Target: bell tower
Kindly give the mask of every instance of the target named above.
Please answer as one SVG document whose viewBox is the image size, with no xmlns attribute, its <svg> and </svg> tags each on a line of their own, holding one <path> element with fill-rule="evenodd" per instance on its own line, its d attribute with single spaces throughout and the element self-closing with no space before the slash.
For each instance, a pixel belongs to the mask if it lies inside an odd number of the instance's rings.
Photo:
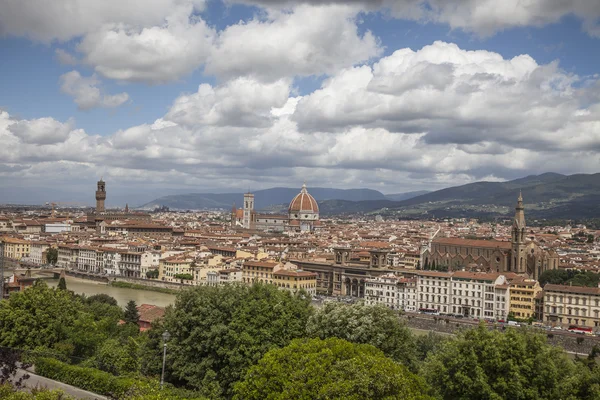
<svg viewBox="0 0 600 400">
<path fill-rule="evenodd" d="M 522 194 L 519 192 L 512 229 L 511 239 L 512 245 L 512 266 L 511 271 L 518 273 L 527 273 L 527 256 L 525 250 L 526 245 L 525 240 L 525 229 L 526 229 Z"/>
<path fill-rule="evenodd" d="M 95 195 L 96 201 L 96 213 L 100 213 L 105 211 L 105 204 L 106 194 L 105 183 L 101 178 L 97 183 L 97 190 Z"/>
</svg>

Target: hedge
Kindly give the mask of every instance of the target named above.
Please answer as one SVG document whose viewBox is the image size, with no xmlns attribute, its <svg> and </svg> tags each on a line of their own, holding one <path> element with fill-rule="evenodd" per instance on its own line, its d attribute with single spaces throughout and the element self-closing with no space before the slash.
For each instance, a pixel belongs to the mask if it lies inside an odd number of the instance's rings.
<svg viewBox="0 0 600 400">
<path fill-rule="evenodd" d="M 136 386 L 137 381 L 131 378 L 117 377 L 109 373 L 92 368 L 83 367 L 67 364 L 57 360 L 49 358 L 38 358 L 35 362 L 35 373 L 44 377 L 55 380 L 83 389 L 96 393 L 116 398 L 123 398 L 126 393 L 132 391 Z"/>
</svg>

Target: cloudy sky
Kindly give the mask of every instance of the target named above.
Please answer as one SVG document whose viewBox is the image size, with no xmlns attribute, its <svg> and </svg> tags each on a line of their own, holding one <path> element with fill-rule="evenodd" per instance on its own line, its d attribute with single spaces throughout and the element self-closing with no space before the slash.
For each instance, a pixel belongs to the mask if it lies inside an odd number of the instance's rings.
<svg viewBox="0 0 600 400">
<path fill-rule="evenodd" d="M 387 193 L 439 188 L 481 180 L 503 180 L 550 171 L 565 173 L 600 173 L 600 1 L 596 0 L 331 0 L 0 0 L 0 201 L 54 201 L 81 193 L 91 202 L 96 179 L 103 176 L 115 197 L 136 199 L 177 192 L 226 191 L 285 186 L 316 186 L 346 188 L 368 187 Z"/>
</svg>

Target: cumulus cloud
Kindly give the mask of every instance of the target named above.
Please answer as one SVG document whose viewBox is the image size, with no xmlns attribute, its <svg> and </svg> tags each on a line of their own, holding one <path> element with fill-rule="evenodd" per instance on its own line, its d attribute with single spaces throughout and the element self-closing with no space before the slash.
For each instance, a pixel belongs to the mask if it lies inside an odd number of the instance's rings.
<svg viewBox="0 0 600 400">
<path fill-rule="evenodd" d="M 290 11 L 270 11 L 265 19 L 255 19 L 227 27 L 219 36 L 214 49 L 211 53 L 205 69 L 207 73 L 227 78 L 243 75 L 249 75 L 262 80 L 273 81 L 284 77 L 318 75 L 333 73 L 343 67 L 366 61 L 382 52 L 381 46 L 376 38 L 368 31 L 361 36 L 358 32 L 355 18 L 359 9 L 351 6 L 325 6 L 313 7 L 301 5 Z"/>
<path fill-rule="evenodd" d="M 138 28 L 120 24 L 105 25 L 103 28 L 86 35 L 76 48 L 82 53 L 84 62 L 94 67 L 99 74 L 111 79 L 155 83 L 161 83 L 176 80 L 190 73 L 202 65 L 210 52 L 215 33 L 201 18 L 191 16 L 192 6 L 179 6 L 171 11 L 163 24 L 157 26 Z"/>
<path fill-rule="evenodd" d="M 88 110 L 97 107 L 113 108 L 121 105 L 129 99 L 129 95 L 125 92 L 113 95 L 104 94 L 99 87 L 101 83 L 98 78 L 94 75 L 90 77 L 84 77 L 77 71 L 73 70 L 60 76 L 61 88 L 62 92 L 73 97 L 75 102 L 80 110 Z"/>
<path fill-rule="evenodd" d="M 122 24 L 138 27 L 146 27 L 162 24 L 166 15 L 170 14 L 174 8 L 182 6 L 190 6 L 199 11 L 204 8 L 205 0 L 63 0 L 59 1 L 31 0 L 26 1 L 16 0 L 0 0 L 0 35 L 8 35 L 23 36 L 44 42 L 50 42 L 55 40 L 66 41 L 100 29 L 106 24 Z"/>
<path fill-rule="evenodd" d="M 354 4 L 362 6 L 365 11 L 386 10 L 395 18 L 448 24 L 452 29 L 461 29 L 483 36 L 489 36 L 499 31 L 516 27 L 531 26 L 542 26 L 556 22 L 567 15 L 573 15 L 582 20 L 583 29 L 591 35 L 600 38 L 600 2 L 593 0 L 558 0 L 554 1 L 542 0 L 504 0 L 500 1 L 494 0 L 227 0 L 231 3 L 240 3 L 251 4 L 267 7 L 290 7 L 296 4 L 324 5 L 333 4 Z"/>
<path fill-rule="evenodd" d="M 178 96 L 164 119 L 186 126 L 192 127 L 202 125 L 252 127 L 265 127 L 271 124 L 271 109 L 281 107 L 285 104 L 288 98 L 291 81 L 285 80 L 280 80 L 273 83 L 263 84 L 249 78 L 237 78 L 219 87 L 215 88 L 208 84 L 201 84 L 195 94 Z"/>
<path fill-rule="evenodd" d="M 496 53 L 485 51 L 466 51 L 451 43 L 437 42 L 418 50 L 401 49 L 371 65 L 354 66 L 333 74 L 319 89 L 305 96 L 297 96 L 286 79 L 270 82 L 247 77 L 199 87 L 197 92 L 179 96 L 164 116 L 153 122 L 130 127 L 105 137 L 95 136 L 73 127 L 72 121 L 61 122 L 48 118 L 25 120 L 14 119 L 5 112 L 0 113 L 0 157 L 6 165 L 28 165 L 24 170 L 0 171 L 0 176 L 29 177 L 32 170 L 41 175 L 62 166 L 83 165 L 82 170 L 101 171 L 108 177 L 166 185 L 176 182 L 183 186 L 260 187 L 289 184 L 307 179 L 311 184 L 341 187 L 374 186 L 391 191 L 453 185 L 483 178 L 503 179 L 551 170 L 565 173 L 597 171 L 600 167 L 600 101 L 595 78 L 583 79 L 563 71 L 557 63 L 540 64 L 527 54 L 507 59 Z"/>
</svg>

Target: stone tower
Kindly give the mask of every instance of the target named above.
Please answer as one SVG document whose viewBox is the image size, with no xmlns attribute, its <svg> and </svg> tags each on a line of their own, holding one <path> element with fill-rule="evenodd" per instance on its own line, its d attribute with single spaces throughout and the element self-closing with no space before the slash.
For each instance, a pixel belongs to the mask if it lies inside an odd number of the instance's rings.
<svg viewBox="0 0 600 400">
<path fill-rule="evenodd" d="M 511 271 L 519 273 L 527 273 L 527 255 L 525 250 L 526 246 L 525 237 L 525 229 L 526 229 L 522 194 L 519 193 L 512 229 L 512 235 L 511 239 L 512 245 L 512 266 Z"/>
<path fill-rule="evenodd" d="M 243 228 L 250 229 L 254 228 L 253 224 L 254 220 L 254 194 L 250 193 L 245 193 L 244 196 L 243 219 Z"/>
<path fill-rule="evenodd" d="M 97 182 L 97 189 L 95 197 L 96 197 L 96 213 L 100 213 L 105 211 L 105 204 L 106 194 L 105 183 L 102 179 Z"/>
</svg>

